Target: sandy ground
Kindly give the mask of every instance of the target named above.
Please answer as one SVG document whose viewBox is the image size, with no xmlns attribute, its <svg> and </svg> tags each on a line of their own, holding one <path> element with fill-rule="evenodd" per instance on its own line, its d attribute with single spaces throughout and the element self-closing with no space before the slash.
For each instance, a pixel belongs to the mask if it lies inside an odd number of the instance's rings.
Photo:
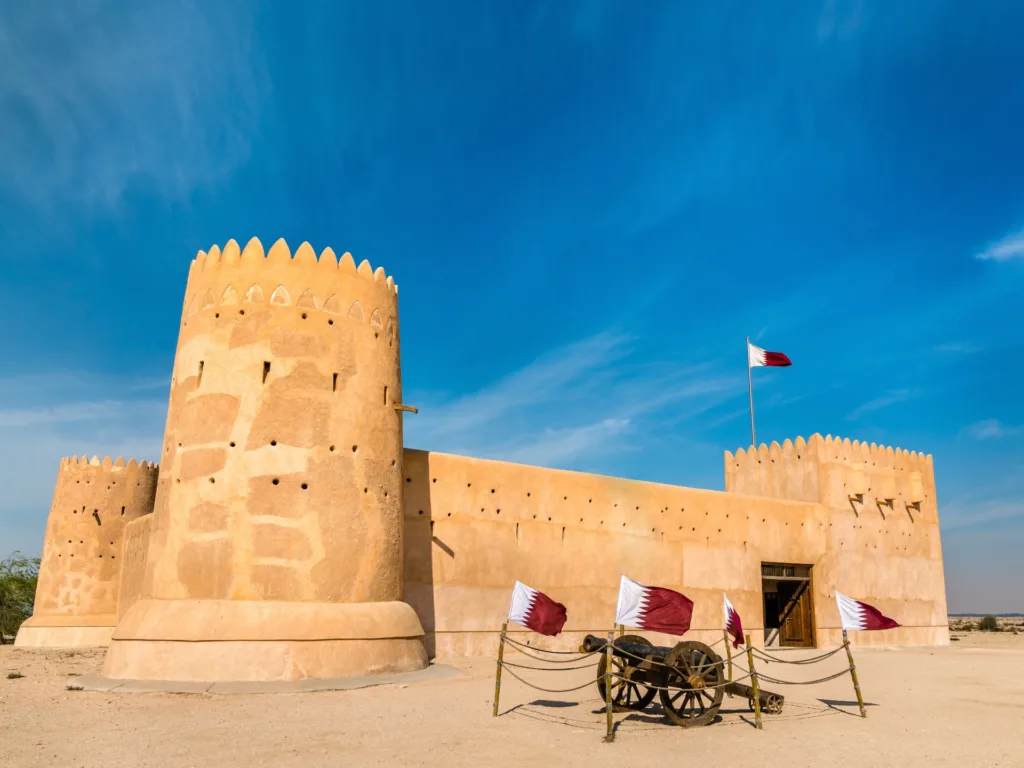
<svg viewBox="0 0 1024 768">
<path fill-rule="evenodd" d="M 770 763 L 789 766 L 1024 766 L 1024 635 L 971 633 L 942 649 L 864 649 L 857 652 L 857 663 L 868 708 L 868 719 L 859 718 L 849 676 L 818 685 L 788 687 L 784 713 L 766 717 L 764 731 L 755 730 L 745 701 L 726 698 L 719 723 L 687 730 L 667 725 L 656 701 L 644 714 L 616 714 L 616 743 L 603 744 L 605 717 L 594 685 L 571 694 L 547 694 L 529 689 L 506 675 L 503 681 L 500 718 L 492 718 L 493 662 L 481 659 L 450 661 L 465 672 L 456 679 L 337 692 L 249 695 L 179 694 L 108 694 L 66 690 L 76 675 L 99 671 L 103 651 L 39 651 L 0 646 L 0 766 L 360 766 L 364 765 L 525 766 L 651 766 L 685 761 L 693 765 Z M 811 679 L 845 666 L 842 653 L 823 664 L 808 667 L 771 665 L 763 671 L 783 679 Z M 544 687 L 567 688 L 593 678 L 592 669 L 560 674 L 524 673 Z M 9 672 L 22 672 L 23 678 L 6 679 Z"/>
</svg>

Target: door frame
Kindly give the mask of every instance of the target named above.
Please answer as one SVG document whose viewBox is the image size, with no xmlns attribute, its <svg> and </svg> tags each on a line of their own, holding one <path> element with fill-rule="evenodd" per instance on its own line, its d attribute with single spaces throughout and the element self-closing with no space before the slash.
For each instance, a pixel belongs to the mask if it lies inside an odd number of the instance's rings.
<svg viewBox="0 0 1024 768">
<path fill-rule="evenodd" d="M 780 647 L 802 647 L 817 648 L 815 602 L 813 597 L 815 584 L 814 579 L 814 564 L 802 563 L 785 563 L 770 561 L 761 561 L 761 593 L 762 613 L 764 609 L 764 584 L 766 580 L 774 581 L 801 582 L 807 584 L 799 599 L 802 600 L 805 593 L 808 603 L 808 618 L 809 646 L 781 646 L 782 621 L 777 629 L 772 629 L 779 637 Z M 764 631 L 765 635 L 764 642 L 767 646 L 768 630 L 766 626 Z M 780 606 L 780 619 L 786 606 Z M 806 576 L 797 573 L 806 569 Z M 762 615 L 762 625 L 766 624 L 764 615 Z M 773 573 L 765 571 L 778 571 Z"/>
</svg>

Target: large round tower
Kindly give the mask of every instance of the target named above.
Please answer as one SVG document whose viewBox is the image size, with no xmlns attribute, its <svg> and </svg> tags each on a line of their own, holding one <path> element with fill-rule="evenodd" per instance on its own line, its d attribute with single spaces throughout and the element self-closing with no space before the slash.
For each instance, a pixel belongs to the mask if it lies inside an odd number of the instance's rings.
<svg viewBox="0 0 1024 768">
<path fill-rule="evenodd" d="M 110 641 L 117 619 L 124 532 L 128 523 L 152 512 L 159 468 L 142 462 L 93 458 L 90 462 L 84 455 L 80 460 L 74 457 L 61 461 L 46 530 L 33 614 L 20 628 L 14 643 L 19 646 L 45 647 L 104 646 Z"/>
<path fill-rule="evenodd" d="M 122 616 L 108 654 L 105 671 L 110 677 L 183 680 L 279 680 L 404 671 L 426 666 L 422 627 L 412 608 L 402 602 L 403 564 L 401 381 L 396 286 L 383 271 L 326 250 L 318 258 L 306 242 L 293 255 L 279 239 L 266 255 L 255 238 L 241 251 L 234 241 L 198 254 L 190 269 L 172 380 L 160 479 L 140 600 Z"/>
</svg>

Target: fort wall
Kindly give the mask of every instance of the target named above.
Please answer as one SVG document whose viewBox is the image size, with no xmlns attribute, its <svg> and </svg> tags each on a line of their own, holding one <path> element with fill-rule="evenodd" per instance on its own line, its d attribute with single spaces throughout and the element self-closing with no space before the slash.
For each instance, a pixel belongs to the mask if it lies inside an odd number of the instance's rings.
<svg viewBox="0 0 1024 768">
<path fill-rule="evenodd" d="M 307 242 L 292 253 L 281 239 L 266 253 L 255 238 L 241 251 L 234 241 L 198 254 L 190 268 L 172 377 L 162 461 L 164 466 L 151 525 L 142 594 L 122 618 L 107 658 L 106 674 L 113 677 L 188 680 L 286 679 L 409 670 L 426 664 L 417 616 L 402 600 L 402 423 L 397 288 L 383 270 L 326 249 L 318 258 Z"/>
<path fill-rule="evenodd" d="M 123 540 L 119 595 L 117 609 L 117 617 L 119 622 L 128 610 L 137 602 L 141 595 L 143 582 L 145 575 L 146 560 L 149 544 L 150 525 L 152 521 L 152 515 L 146 515 L 130 522 L 125 527 Z"/>
<path fill-rule="evenodd" d="M 142 462 L 82 457 L 61 460 L 46 529 L 33 615 L 19 628 L 16 645 L 42 647 L 104 646 L 108 643 L 117 620 L 124 534 L 129 524 L 150 514 L 153 508 L 159 471 L 157 466 Z"/>
<path fill-rule="evenodd" d="M 853 642 L 910 645 L 946 642 L 945 601 L 937 526 L 929 524 L 927 503 L 915 523 L 906 512 L 880 520 L 815 501 L 702 490 L 413 450 L 405 450 L 405 595 L 425 628 L 429 653 L 442 657 L 493 654 L 498 632 L 507 614 L 512 585 L 516 579 L 542 590 L 568 607 L 568 623 L 559 638 L 540 638 L 515 625 L 509 629 L 544 647 L 571 648 L 588 632 L 607 633 L 613 620 L 620 575 L 681 591 L 696 603 L 689 638 L 712 641 L 722 637 L 722 592 L 727 593 L 756 644 L 764 643 L 761 563 L 789 563 L 811 565 L 816 645 L 827 648 L 842 641 L 834 588 L 870 602 L 902 621 L 903 628 L 882 633 L 854 633 Z M 801 472 L 793 482 L 807 498 L 806 484 L 817 489 L 814 473 Z M 757 473 L 741 460 L 744 472 Z M 842 482 L 829 473 L 828 483 Z"/>
<path fill-rule="evenodd" d="M 824 507 L 829 519 L 826 551 L 816 565 L 817 576 L 848 595 L 868 601 L 903 624 L 905 628 L 879 633 L 858 633 L 857 642 L 888 644 L 945 644 L 949 642 L 944 575 L 933 460 L 930 455 L 816 434 L 806 441 L 802 439 L 725 454 L 726 492 L 782 499 L 816 501 Z M 837 643 L 840 639 L 838 610 L 834 600 L 815 601 L 815 612 L 821 628 L 819 643 Z"/>
</svg>

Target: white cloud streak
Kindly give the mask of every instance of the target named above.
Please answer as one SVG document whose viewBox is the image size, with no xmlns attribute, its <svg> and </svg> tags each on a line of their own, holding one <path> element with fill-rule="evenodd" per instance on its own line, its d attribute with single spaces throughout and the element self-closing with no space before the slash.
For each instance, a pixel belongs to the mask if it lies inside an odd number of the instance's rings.
<svg viewBox="0 0 1024 768">
<path fill-rule="evenodd" d="M 227 12 L 225 5 L 190 2 L 130 4 L 82 2 L 43 5 L 26 3 L 8 5 L 0 25 L 0 130 L 5 149 L 0 155 L 0 184 L 33 205 L 54 210 L 69 202 L 94 210 L 116 209 L 128 187 L 139 182 L 172 200 L 185 199 L 195 189 L 219 183 L 247 160 L 264 93 L 264 68 L 249 13 Z"/>
<path fill-rule="evenodd" d="M 976 254 L 976 258 L 983 260 L 1000 261 L 1006 261 L 1018 258 L 1024 258 L 1024 228 L 988 246 L 982 251 Z"/>
<path fill-rule="evenodd" d="M 853 421 L 868 413 L 883 409 L 896 404 L 907 401 L 917 396 L 918 392 L 908 389 L 902 389 L 898 390 L 893 390 L 884 395 L 864 403 L 848 414 L 847 419 Z"/>
<path fill-rule="evenodd" d="M 166 397 L 154 398 L 154 391 L 167 385 L 165 381 L 158 387 L 152 379 L 121 380 L 80 372 L 68 372 L 0 378 L 0 463 L 5 469 L 4 493 L 0 497 L 0 545 L 3 549 L 39 553 L 60 458 L 73 455 L 122 457 L 159 461 L 167 403 Z"/>
<path fill-rule="evenodd" d="M 407 444 L 447 452 L 551 466 L 577 467 L 579 463 L 632 450 L 629 439 L 657 429 L 663 431 L 704 413 L 742 392 L 742 378 L 717 375 L 708 365 L 679 367 L 668 364 L 639 364 L 631 361 L 630 338 L 608 331 L 557 349 L 473 393 L 448 401 L 414 393 L 413 398 L 423 406 L 419 415 L 406 421 Z"/>
<path fill-rule="evenodd" d="M 966 432 L 972 437 L 978 440 L 1001 438 L 1020 434 L 1024 434 L 1024 425 L 1020 425 L 1012 426 L 1003 424 L 1000 420 L 992 418 L 980 421 L 971 425 L 966 428 Z"/>
</svg>

